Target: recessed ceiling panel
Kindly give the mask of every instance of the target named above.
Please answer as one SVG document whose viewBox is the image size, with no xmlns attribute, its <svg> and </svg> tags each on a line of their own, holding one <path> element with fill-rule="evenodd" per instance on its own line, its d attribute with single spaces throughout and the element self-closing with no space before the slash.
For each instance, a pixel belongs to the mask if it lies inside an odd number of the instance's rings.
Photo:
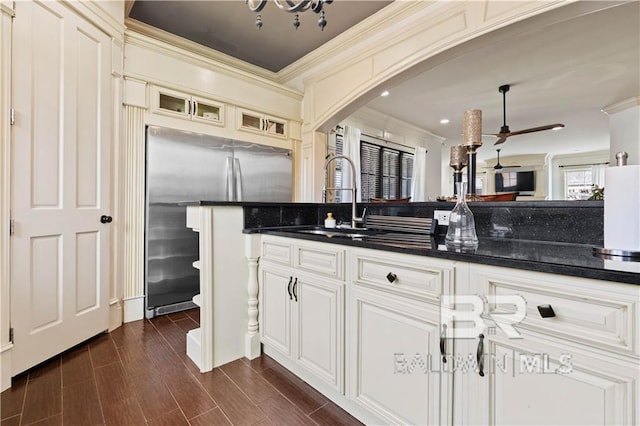
<svg viewBox="0 0 640 426">
<path fill-rule="evenodd" d="M 328 23 L 322 32 L 317 24 L 319 15 L 311 11 L 301 12 L 299 16 L 301 26 L 296 30 L 293 25 L 294 14 L 279 10 L 273 2 L 269 2 L 261 12 L 263 27 L 259 30 L 255 27 L 256 13 L 251 11 L 243 0 L 227 1 L 172 1 L 138 0 L 134 4 L 129 17 L 139 21 L 261 67 L 276 72 L 284 68 L 391 3 L 391 1 L 345 0 L 337 0 L 325 6 L 325 18 Z"/>
</svg>

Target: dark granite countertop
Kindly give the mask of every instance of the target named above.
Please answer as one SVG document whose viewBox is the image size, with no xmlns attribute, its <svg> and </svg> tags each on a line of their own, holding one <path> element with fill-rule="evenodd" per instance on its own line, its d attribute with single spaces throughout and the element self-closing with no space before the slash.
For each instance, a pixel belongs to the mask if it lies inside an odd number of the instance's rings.
<svg viewBox="0 0 640 426">
<path fill-rule="evenodd" d="M 640 269 L 640 264 L 636 262 L 625 262 L 614 260 L 606 260 L 593 255 L 593 245 L 500 238 L 480 238 L 478 248 L 473 252 L 458 252 L 447 250 L 443 237 L 432 237 L 430 243 L 423 247 L 384 243 L 366 239 L 332 238 L 322 235 L 305 234 L 296 232 L 300 227 L 275 227 L 271 228 L 246 229 L 244 233 L 260 233 L 321 242 L 425 256 L 526 270 L 625 283 L 640 284 L 640 273 L 629 271 Z"/>
</svg>

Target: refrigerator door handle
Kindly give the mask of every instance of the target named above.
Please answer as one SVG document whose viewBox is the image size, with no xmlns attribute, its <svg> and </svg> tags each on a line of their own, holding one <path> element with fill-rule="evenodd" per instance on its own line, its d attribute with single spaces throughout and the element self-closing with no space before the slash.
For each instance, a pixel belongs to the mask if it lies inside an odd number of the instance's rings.
<svg viewBox="0 0 640 426">
<path fill-rule="evenodd" d="M 234 175 L 233 170 L 234 168 L 233 157 L 229 156 L 226 160 L 226 201 L 235 201 L 234 192 L 235 192 L 234 183 Z"/>
<path fill-rule="evenodd" d="M 234 159 L 234 174 L 235 194 L 236 196 L 235 201 L 242 201 L 243 188 L 242 187 L 242 175 L 239 158 Z"/>
</svg>

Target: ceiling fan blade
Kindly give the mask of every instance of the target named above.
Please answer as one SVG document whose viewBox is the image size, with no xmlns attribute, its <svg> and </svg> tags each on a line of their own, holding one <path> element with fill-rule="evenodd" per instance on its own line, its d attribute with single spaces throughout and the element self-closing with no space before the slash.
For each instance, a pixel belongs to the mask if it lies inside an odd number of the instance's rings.
<svg viewBox="0 0 640 426">
<path fill-rule="evenodd" d="M 512 136 L 522 134 L 532 133 L 535 132 L 548 130 L 561 128 L 565 127 L 564 124 L 558 123 L 554 124 L 553 124 L 536 127 L 527 129 L 519 130 L 510 132 L 508 136 Z"/>
<path fill-rule="evenodd" d="M 503 135 L 505 136 L 499 136 L 499 138 L 494 144 L 494 145 L 498 145 L 504 143 L 507 139 L 508 135 Z"/>
</svg>

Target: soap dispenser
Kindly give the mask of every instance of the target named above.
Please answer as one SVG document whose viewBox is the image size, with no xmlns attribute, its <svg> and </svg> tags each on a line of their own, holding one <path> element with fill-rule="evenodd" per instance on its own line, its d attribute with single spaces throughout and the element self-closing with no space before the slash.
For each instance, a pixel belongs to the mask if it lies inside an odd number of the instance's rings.
<svg viewBox="0 0 640 426">
<path fill-rule="evenodd" d="M 333 217 L 333 213 L 329 212 L 324 222 L 325 229 L 326 228 L 335 228 L 336 226 L 336 221 Z"/>
</svg>

